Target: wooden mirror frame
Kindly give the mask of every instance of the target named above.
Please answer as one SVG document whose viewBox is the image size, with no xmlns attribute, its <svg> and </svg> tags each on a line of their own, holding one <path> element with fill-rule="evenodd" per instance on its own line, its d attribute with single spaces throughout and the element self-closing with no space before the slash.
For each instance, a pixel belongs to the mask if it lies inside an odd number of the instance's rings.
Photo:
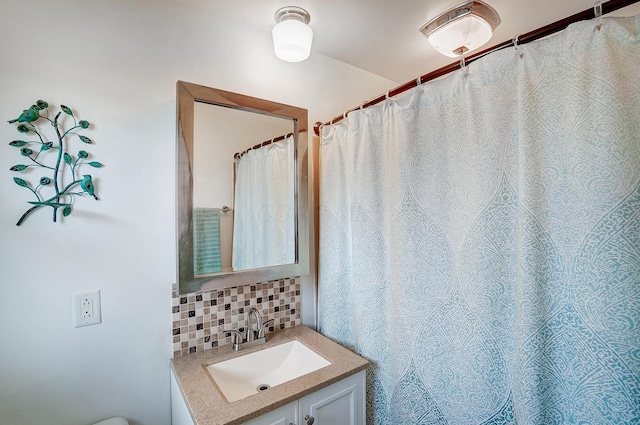
<svg viewBox="0 0 640 425">
<path fill-rule="evenodd" d="M 309 258 L 313 221 L 309 208 L 309 196 L 311 188 L 309 179 L 308 124 L 308 115 L 305 109 L 190 83 L 178 81 L 177 86 L 176 216 L 177 260 L 177 289 L 179 294 L 232 287 L 261 282 L 305 275 L 309 273 Z M 194 102 L 199 102 L 252 112 L 289 118 L 293 120 L 296 152 L 296 176 L 297 220 L 296 263 L 253 269 L 219 273 L 202 277 L 194 277 L 193 240 L 193 175 L 192 171 L 194 144 Z"/>
</svg>

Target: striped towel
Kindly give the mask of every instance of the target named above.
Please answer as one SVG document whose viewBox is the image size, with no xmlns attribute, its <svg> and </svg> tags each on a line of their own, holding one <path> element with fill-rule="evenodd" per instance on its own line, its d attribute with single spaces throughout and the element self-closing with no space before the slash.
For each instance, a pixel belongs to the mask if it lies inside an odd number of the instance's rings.
<svg viewBox="0 0 640 425">
<path fill-rule="evenodd" d="M 221 259 L 220 234 L 220 208 L 194 208 L 193 213 L 193 231 L 194 253 L 194 276 L 222 272 Z"/>
</svg>

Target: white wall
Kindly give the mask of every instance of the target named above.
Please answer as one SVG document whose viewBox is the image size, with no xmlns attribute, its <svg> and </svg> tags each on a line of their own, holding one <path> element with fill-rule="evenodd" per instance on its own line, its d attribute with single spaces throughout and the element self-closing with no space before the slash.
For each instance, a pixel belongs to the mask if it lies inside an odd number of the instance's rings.
<svg viewBox="0 0 640 425">
<path fill-rule="evenodd" d="M 0 414 L 1 425 L 86 425 L 113 415 L 123 415 L 136 425 L 169 425 L 170 291 L 175 279 L 174 196 L 175 84 L 178 79 L 308 108 L 311 122 L 324 121 L 390 88 L 393 83 L 315 53 L 306 63 L 286 64 L 273 58 L 269 34 L 248 28 L 235 29 L 215 16 L 215 1 L 58 0 L 3 1 L 0 17 Z M 71 216 L 54 225 L 48 212 L 38 210 L 20 228 L 14 224 L 27 207 L 28 193 L 13 182 L 10 166 L 24 161 L 8 143 L 20 136 L 6 121 L 16 117 L 39 98 L 57 107 L 62 103 L 93 124 L 87 133 L 97 144 L 83 147 L 106 167 L 93 172 L 101 202 L 79 198 Z M 102 290 L 103 324 L 76 329 L 71 326 L 71 292 L 95 288 Z"/>
</svg>

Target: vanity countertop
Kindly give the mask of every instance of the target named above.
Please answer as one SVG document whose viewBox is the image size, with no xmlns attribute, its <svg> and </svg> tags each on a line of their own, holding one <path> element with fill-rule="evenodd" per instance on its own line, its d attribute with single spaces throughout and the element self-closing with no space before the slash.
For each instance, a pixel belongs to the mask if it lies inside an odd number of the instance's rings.
<svg viewBox="0 0 640 425">
<path fill-rule="evenodd" d="M 228 345 L 176 358 L 171 361 L 171 366 L 183 396 L 189 409 L 195 425 L 234 425 L 243 423 L 343 379 L 368 367 L 368 361 L 318 333 L 302 325 L 267 334 L 267 342 L 261 346 L 236 352 Z M 267 391 L 259 393 L 231 403 L 225 400 L 206 370 L 206 366 L 286 342 L 293 340 L 299 341 L 330 361 L 330 365 L 316 371 L 271 388 Z"/>
</svg>

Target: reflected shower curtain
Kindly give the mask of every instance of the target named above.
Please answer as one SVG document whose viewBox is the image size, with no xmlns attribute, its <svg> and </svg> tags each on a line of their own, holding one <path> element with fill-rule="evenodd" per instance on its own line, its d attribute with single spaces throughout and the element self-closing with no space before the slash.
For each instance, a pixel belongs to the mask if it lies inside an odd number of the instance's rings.
<svg viewBox="0 0 640 425">
<path fill-rule="evenodd" d="M 605 19 L 599 32 L 592 21 L 575 24 L 552 38 L 494 53 L 441 80 L 428 83 L 380 105 L 350 113 L 346 123 L 323 127 L 321 147 L 320 209 L 319 331 L 369 359 L 367 413 L 369 425 L 476 424 L 640 424 L 640 18 Z"/>
<path fill-rule="evenodd" d="M 284 140 L 246 152 L 237 162 L 236 171 L 234 223 L 232 257 L 232 266 L 234 270 L 240 270 L 264 267 L 279 264 L 290 264 L 295 262 L 295 234 L 296 230 L 295 211 L 295 158 L 293 135 Z"/>
</svg>

